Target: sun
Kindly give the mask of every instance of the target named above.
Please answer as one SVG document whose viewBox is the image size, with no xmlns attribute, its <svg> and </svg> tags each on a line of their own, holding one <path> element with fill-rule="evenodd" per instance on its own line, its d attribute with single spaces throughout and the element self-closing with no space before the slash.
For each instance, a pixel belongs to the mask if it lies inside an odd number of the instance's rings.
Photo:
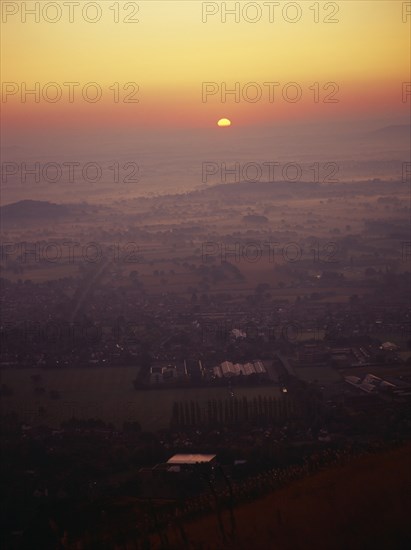
<svg viewBox="0 0 411 550">
<path fill-rule="evenodd" d="M 231 126 L 231 122 L 230 120 L 226 118 L 221 118 L 223 119 L 218 120 L 217 125 L 220 127 L 227 127 Z"/>
</svg>

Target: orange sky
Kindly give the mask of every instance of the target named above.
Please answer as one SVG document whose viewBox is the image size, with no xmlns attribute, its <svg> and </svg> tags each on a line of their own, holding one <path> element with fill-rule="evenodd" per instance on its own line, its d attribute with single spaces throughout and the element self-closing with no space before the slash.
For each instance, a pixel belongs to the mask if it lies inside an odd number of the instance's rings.
<svg viewBox="0 0 411 550">
<path fill-rule="evenodd" d="M 2 2 L 2 75 L 3 91 L 16 92 L 1 96 L 4 128 L 23 129 L 66 126 L 143 127 L 151 126 L 210 127 L 221 117 L 228 117 L 238 126 L 271 124 L 277 121 L 338 120 L 362 115 L 372 118 L 383 113 L 408 117 L 411 99 L 402 102 L 402 83 L 410 80 L 410 51 L 411 11 L 400 1 L 362 1 L 318 2 L 318 14 L 309 8 L 316 3 L 304 1 L 298 3 L 300 13 L 287 6 L 290 2 L 271 3 L 276 18 L 271 22 L 267 2 L 238 3 L 238 14 L 222 19 L 222 2 L 179 1 L 113 2 L 99 0 L 100 20 L 93 24 L 84 20 L 81 12 L 75 12 L 71 24 L 68 11 L 63 11 L 59 22 L 51 23 L 44 19 L 55 17 L 52 11 L 38 14 L 39 23 L 29 14 L 24 22 L 22 2 Z M 80 90 L 89 82 L 97 83 L 102 92 L 102 99 L 95 103 L 85 102 Z M 296 81 L 302 93 L 301 101 L 287 102 L 282 96 L 285 84 Z M 54 103 L 44 100 L 42 94 L 48 82 L 55 82 L 62 93 L 62 99 Z M 251 81 L 264 92 L 256 103 L 244 99 L 244 90 Z M 338 84 L 337 103 L 323 103 L 326 93 L 321 87 L 331 82 Z M 204 81 L 217 83 L 218 93 L 203 99 L 202 91 Z M 40 88 L 38 103 L 31 94 L 22 102 L 22 87 L 34 88 L 37 81 Z M 228 95 L 225 102 L 221 90 L 224 85 L 231 90 L 236 82 L 240 90 L 239 98 Z M 278 82 L 275 99 L 271 103 L 265 82 Z M 71 104 L 66 82 L 78 82 Z M 319 82 L 319 102 L 314 102 L 314 91 L 308 88 Z M 115 103 L 114 82 L 119 82 L 119 102 Z M 254 23 L 245 20 L 259 13 L 262 17 Z M 225 2 L 227 8 L 234 9 L 236 2 Z M 138 93 L 133 84 L 122 90 L 126 83 L 138 83 Z M 253 4 L 247 13 L 242 11 L 246 4 Z M 123 102 L 127 95 L 138 102 Z M 126 16 L 139 22 L 124 23 Z M 300 16 L 294 24 L 285 19 Z M 24 2 L 29 7 L 36 2 Z M 325 23 L 327 17 L 335 23 Z M 89 18 L 95 14 L 90 8 Z M 119 11 L 110 9 L 115 4 Z M 46 3 L 40 2 L 40 11 Z"/>
</svg>

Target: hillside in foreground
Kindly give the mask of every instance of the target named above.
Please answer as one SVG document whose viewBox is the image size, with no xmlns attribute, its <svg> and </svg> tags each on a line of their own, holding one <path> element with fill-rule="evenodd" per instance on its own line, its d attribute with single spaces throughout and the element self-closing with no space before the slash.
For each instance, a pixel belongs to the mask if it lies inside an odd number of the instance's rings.
<svg viewBox="0 0 411 550">
<path fill-rule="evenodd" d="M 189 548 L 200 548 L 204 550 L 216 550 L 227 548 L 239 550 L 254 549 L 301 550 L 314 549 L 318 550 L 369 549 L 403 549 L 410 547 L 411 539 L 410 507 L 411 501 L 411 445 L 377 455 L 368 455 L 354 460 L 345 466 L 333 467 L 305 479 L 299 480 L 261 499 L 238 507 L 235 511 L 236 534 L 224 544 L 218 526 L 216 515 L 201 518 L 185 526 L 186 534 L 190 544 Z M 224 528 L 228 538 L 231 530 L 229 512 L 225 511 L 223 516 Z M 178 534 L 170 533 L 171 548 L 178 548 L 181 544 Z"/>
</svg>

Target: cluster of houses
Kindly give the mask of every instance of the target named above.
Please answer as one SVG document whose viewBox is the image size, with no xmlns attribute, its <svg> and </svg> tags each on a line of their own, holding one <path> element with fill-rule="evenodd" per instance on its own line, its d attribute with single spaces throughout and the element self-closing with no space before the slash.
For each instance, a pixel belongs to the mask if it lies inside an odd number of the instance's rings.
<svg viewBox="0 0 411 550">
<path fill-rule="evenodd" d="M 183 380 L 197 382 L 241 376 L 260 375 L 267 375 L 267 370 L 261 360 L 255 360 L 243 364 L 224 361 L 218 365 L 213 367 L 204 367 L 201 360 L 195 361 L 185 360 L 181 362 L 166 363 L 153 365 L 150 369 L 149 378 L 149 384 L 152 385 L 172 383 Z"/>
<path fill-rule="evenodd" d="M 372 374 L 367 374 L 365 377 L 361 378 L 357 376 L 344 376 L 345 382 L 367 393 L 373 393 L 388 392 L 399 397 L 409 397 L 411 394 L 411 384 L 407 381 L 391 378 L 387 379 L 383 379 Z"/>
<path fill-rule="evenodd" d="M 167 363 L 161 362 L 154 365 L 150 368 L 149 379 L 149 384 L 172 383 L 181 380 L 189 380 L 194 382 L 198 382 L 205 378 L 206 373 L 201 360 L 196 361 L 192 360 L 185 360 L 181 361 Z"/>
<path fill-rule="evenodd" d="M 255 374 L 266 374 L 266 369 L 263 364 L 261 360 L 256 360 L 252 362 L 248 362 L 244 364 L 237 363 L 233 363 L 229 361 L 224 361 L 219 365 L 214 367 L 213 370 L 214 375 L 218 378 L 226 377 L 226 378 L 243 375 L 244 376 L 249 376 Z"/>
</svg>

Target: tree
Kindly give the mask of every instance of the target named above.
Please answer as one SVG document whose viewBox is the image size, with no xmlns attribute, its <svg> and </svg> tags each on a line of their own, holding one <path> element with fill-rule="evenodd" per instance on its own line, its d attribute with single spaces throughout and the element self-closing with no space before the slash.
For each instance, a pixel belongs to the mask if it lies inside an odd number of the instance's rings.
<svg viewBox="0 0 411 550">
<path fill-rule="evenodd" d="M 139 422 L 135 421 L 125 421 L 123 424 L 123 430 L 124 432 L 135 433 L 141 433 L 141 426 Z"/>
</svg>

